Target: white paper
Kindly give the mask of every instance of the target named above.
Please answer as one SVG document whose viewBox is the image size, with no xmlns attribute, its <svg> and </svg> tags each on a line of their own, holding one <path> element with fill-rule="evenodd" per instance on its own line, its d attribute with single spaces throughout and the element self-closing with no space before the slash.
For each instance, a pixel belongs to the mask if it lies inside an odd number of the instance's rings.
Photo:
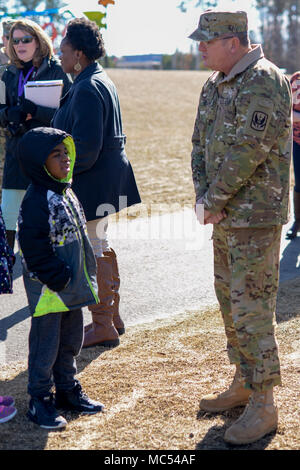
<svg viewBox="0 0 300 470">
<path fill-rule="evenodd" d="M 1 79 L 0 81 L 0 104 L 6 104 L 6 88 L 5 84 Z"/>
<path fill-rule="evenodd" d="M 58 108 L 62 92 L 63 84 L 63 80 L 49 80 L 47 81 L 28 81 L 25 85 L 25 98 L 31 101 L 37 105 L 53 108 Z"/>
</svg>

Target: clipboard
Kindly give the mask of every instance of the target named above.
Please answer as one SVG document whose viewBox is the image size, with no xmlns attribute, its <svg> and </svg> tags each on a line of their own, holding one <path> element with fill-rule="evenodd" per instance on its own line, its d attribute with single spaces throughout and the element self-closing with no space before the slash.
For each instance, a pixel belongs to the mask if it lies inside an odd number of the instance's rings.
<svg viewBox="0 0 300 470">
<path fill-rule="evenodd" d="M 49 80 L 47 81 L 29 81 L 25 84 L 24 91 L 25 98 L 31 101 L 37 105 L 43 106 L 51 108 L 59 108 L 60 99 L 62 94 L 63 84 L 63 80 Z"/>
</svg>

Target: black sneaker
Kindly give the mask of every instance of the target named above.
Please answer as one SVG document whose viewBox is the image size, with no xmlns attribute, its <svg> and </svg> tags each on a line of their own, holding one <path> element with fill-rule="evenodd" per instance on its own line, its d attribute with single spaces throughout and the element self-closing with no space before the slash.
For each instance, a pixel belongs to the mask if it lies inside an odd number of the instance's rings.
<svg viewBox="0 0 300 470">
<path fill-rule="evenodd" d="M 65 411 L 75 411 L 84 413 L 89 414 L 94 414 L 100 412 L 104 410 L 104 405 L 101 403 L 91 399 L 83 392 L 80 383 L 77 383 L 74 388 L 68 391 L 63 391 L 57 390 L 56 395 L 55 407 L 58 409 L 61 409 Z"/>
<path fill-rule="evenodd" d="M 59 429 L 63 428 L 67 425 L 67 421 L 63 417 L 59 415 L 54 405 L 54 400 L 53 393 L 49 395 L 44 397 L 31 397 L 29 404 L 29 409 L 27 413 L 27 417 L 33 422 L 43 428 L 48 429 Z"/>
</svg>

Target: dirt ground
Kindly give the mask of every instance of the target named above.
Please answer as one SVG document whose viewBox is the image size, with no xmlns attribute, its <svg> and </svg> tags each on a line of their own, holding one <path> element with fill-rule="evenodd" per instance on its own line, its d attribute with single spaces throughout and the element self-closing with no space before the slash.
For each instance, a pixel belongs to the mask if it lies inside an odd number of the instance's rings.
<svg viewBox="0 0 300 470">
<path fill-rule="evenodd" d="M 300 444 L 299 417 L 300 341 L 300 328 L 299 303 L 290 309 L 284 301 L 291 294 L 290 285 L 280 287 L 283 301 L 279 302 L 277 315 L 278 323 L 277 336 L 280 349 L 283 385 L 276 388 L 275 394 L 280 413 L 278 430 L 253 444 L 237 447 L 226 444 L 223 440 L 224 431 L 244 410 L 240 408 L 215 415 L 199 411 L 199 401 L 202 395 L 214 390 L 224 390 L 231 380 L 233 371 L 228 362 L 222 321 L 218 311 L 209 308 L 196 312 L 187 312 L 172 318 L 129 328 L 123 337 L 120 346 L 110 351 L 99 347 L 82 351 L 78 361 L 79 378 L 85 390 L 90 396 L 103 402 L 107 411 L 91 416 L 65 414 L 68 424 L 66 430 L 58 432 L 46 432 L 26 419 L 27 402 L 24 398 L 27 382 L 26 363 L 21 363 L 2 367 L 0 373 L 1 389 L 15 397 L 18 413 L 14 419 L 0 427 L 0 449 L 92 450 L 232 450 L 236 449 L 257 450 L 299 450 Z M 300 288 L 299 281 L 292 283 L 292 290 Z"/>
<path fill-rule="evenodd" d="M 128 328 L 118 348 L 107 350 L 98 347 L 83 351 L 78 359 L 79 378 L 85 390 L 91 397 L 101 400 L 106 406 L 106 412 L 89 417 L 67 413 L 68 428 L 61 432 L 47 432 L 29 422 L 25 416 L 28 403 L 26 361 L 0 366 L 1 393 L 15 396 L 18 413 L 13 420 L 0 426 L 0 449 L 43 449 L 164 450 L 237 449 L 224 443 L 222 438 L 226 429 L 242 412 L 242 408 L 216 415 L 201 412 L 198 407 L 201 396 L 212 391 L 225 389 L 234 373 L 227 359 L 225 339 L 220 313 L 213 308 L 204 306 L 200 312 L 189 311 L 187 304 L 187 310 L 178 316 Z M 110 70 L 110 75 L 118 87 L 123 115 L 124 131 L 127 135 L 127 153 L 133 166 L 143 202 L 150 216 L 152 204 L 161 204 L 163 211 L 194 203 L 190 166 L 191 137 L 201 85 L 209 74 L 197 72 Z M 299 411 L 300 355 L 300 279 L 283 283 L 279 291 L 277 314 L 278 324 L 277 335 L 280 349 L 283 385 L 276 388 L 276 399 L 279 406 L 280 420 L 278 431 L 242 449 L 295 450 L 300 448 Z M 141 215 L 134 208 L 129 217 Z"/>
</svg>

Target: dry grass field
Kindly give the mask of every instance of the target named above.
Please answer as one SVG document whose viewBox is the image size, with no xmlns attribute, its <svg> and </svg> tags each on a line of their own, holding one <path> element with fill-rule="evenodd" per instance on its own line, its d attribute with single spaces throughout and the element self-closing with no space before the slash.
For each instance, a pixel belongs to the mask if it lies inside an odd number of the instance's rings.
<svg viewBox="0 0 300 470">
<path fill-rule="evenodd" d="M 200 412 L 199 401 L 203 394 L 225 388 L 231 380 L 233 371 L 227 360 L 225 338 L 220 313 L 210 306 L 198 312 L 189 311 L 187 304 L 187 311 L 176 317 L 128 328 L 118 348 L 107 350 L 98 347 L 82 351 L 78 361 L 79 377 L 86 392 L 106 405 L 106 413 L 90 416 L 67 414 L 68 426 L 65 431 L 48 433 L 29 422 L 25 416 L 27 408 L 27 381 L 26 362 L 5 365 L 0 368 L 1 393 L 15 396 L 18 414 L 12 421 L 0 426 L 0 449 L 99 450 L 220 450 L 238 449 L 224 443 L 222 438 L 226 429 L 242 412 L 242 408 L 216 415 Z M 124 131 L 128 136 L 127 152 L 134 169 L 144 204 L 193 204 L 193 198 L 190 165 L 191 137 L 200 89 L 208 74 L 196 72 L 110 70 L 110 75 L 118 87 L 123 115 Z M 276 387 L 276 397 L 280 411 L 280 422 L 278 431 L 251 445 L 239 448 L 250 450 L 300 450 L 299 411 L 300 392 L 299 388 L 300 370 L 299 352 L 300 340 L 300 281 L 296 280 L 281 285 L 277 310 L 279 343 L 282 365 L 283 387 Z"/>
<path fill-rule="evenodd" d="M 110 69 L 109 74 L 116 84 L 119 91 L 123 120 L 124 132 L 127 136 L 126 151 L 134 169 L 142 200 L 150 208 L 150 204 L 161 204 L 161 211 L 181 207 L 185 204 L 193 204 L 194 197 L 190 166 L 191 140 L 200 92 L 204 82 L 209 76 L 209 72 L 185 71 L 160 71 L 126 70 Z"/>
<path fill-rule="evenodd" d="M 0 449 L 63 450 L 249 450 L 299 450 L 299 387 L 300 365 L 299 357 L 300 333 L 300 323 L 295 314 L 300 312 L 299 301 L 295 310 L 287 309 L 286 298 L 279 308 L 278 340 L 281 353 L 283 386 L 276 389 L 276 398 L 280 413 L 280 422 L 277 432 L 268 435 L 254 444 L 236 447 L 226 444 L 223 440 L 224 431 L 243 412 L 242 407 L 215 415 L 199 411 L 199 398 L 208 391 L 223 390 L 231 380 L 233 371 L 227 360 L 222 320 L 219 312 L 210 307 L 198 312 L 188 312 L 171 318 L 129 328 L 119 347 L 109 351 L 99 347 L 82 351 L 78 360 L 79 378 L 86 392 L 106 405 L 106 412 L 91 416 L 81 416 L 67 412 L 68 427 L 62 432 L 47 432 L 26 420 L 27 400 L 23 398 L 27 383 L 26 363 L 3 366 L 0 371 L 1 389 L 15 397 L 18 413 L 12 421 L 0 426 Z M 292 287 L 300 289 L 299 282 Z"/>
</svg>

